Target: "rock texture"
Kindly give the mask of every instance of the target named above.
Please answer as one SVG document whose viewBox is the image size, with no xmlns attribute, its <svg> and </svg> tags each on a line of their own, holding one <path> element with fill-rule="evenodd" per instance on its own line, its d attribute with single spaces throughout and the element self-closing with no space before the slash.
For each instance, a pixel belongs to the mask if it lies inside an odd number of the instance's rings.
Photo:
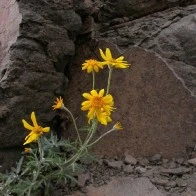
<svg viewBox="0 0 196 196">
<path fill-rule="evenodd" d="M 196 103 L 196 99 L 190 95 L 190 93 L 182 84 L 168 64 L 160 57 L 153 53 L 137 47 L 128 50 L 123 54 L 126 60 L 131 64 L 130 68 L 122 70 L 114 70 L 113 74 L 111 90 L 114 98 L 116 110 L 113 115 L 113 123 L 120 120 L 125 130 L 113 133 L 98 143 L 94 149 L 99 154 L 116 155 L 120 155 L 127 150 L 135 156 L 150 156 L 158 152 L 167 157 L 178 156 L 186 156 L 186 149 L 194 145 L 195 131 L 195 126 L 194 121 L 196 109 L 193 107 Z M 84 114 L 77 112 L 83 97 L 77 94 L 91 90 L 91 76 L 85 73 L 81 74 L 81 67 L 74 66 L 73 79 L 67 92 L 69 96 L 67 103 L 73 110 L 77 118 L 78 123 L 84 125 Z M 97 74 L 96 89 L 104 88 L 107 83 L 107 71 L 105 70 L 101 73 Z M 114 54 L 118 52 L 113 45 L 104 41 L 100 41 L 97 46 L 96 51 L 100 48 L 105 48 L 109 46 L 112 50 Z M 105 126 L 100 126 L 100 133 L 106 131 Z M 74 88 L 78 87 L 75 92 L 70 90 Z M 74 104 L 71 100 L 75 100 Z"/>
<path fill-rule="evenodd" d="M 18 1 L 11 0 L 7 1 L 1 1 L 0 6 L 1 13 L 0 21 L 1 27 L 0 38 L 2 51 L 1 56 L 0 75 L 0 148 L 12 147 L 21 145 L 26 133 L 22 127 L 21 118 L 29 119 L 30 112 L 35 111 L 39 123 L 43 125 L 52 119 L 54 114 L 51 110 L 51 106 L 54 99 L 55 95 L 63 95 L 63 93 L 68 81 L 67 74 L 67 68 L 71 58 L 75 52 L 75 46 L 74 42 L 82 24 L 80 16 L 76 12 L 72 1 L 66 0 L 62 1 L 24 0 Z"/>
<path fill-rule="evenodd" d="M 26 134 L 21 125 L 21 118 L 29 119 L 30 114 L 33 110 L 37 113 L 38 122 L 44 126 L 54 117 L 51 107 L 55 95 L 64 95 L 66 104 L 77 116 L 82 99 L 80 95 L 91 88 L 89 75 L 81 73 L 81 63 L 87 58 L 98 57 L 97 51 L 99 47 L 111 47 L 115 55 L 123 53 L 132 65 L 128 71 L 116 71 L 113 78 L 114 82 L 112 86 L 116 104 L 119 113 L 114 114 L 113 119 L 122 121 L 125 131 L 116 133 L 102 141 L 96 148 L 96 152 L 105 153 L 106 148 L 109 155 L 122 154 L 126 149 L 134 155 L 151 155 L 157 153 L 169 157 L 173 156 L 186 155 L 186 150 L 193 147 L 195 136 L 195 103 L 196 87 L 195 76 L 196 72 L 195 63 L 195 31 L 196 27 L 195 18 L 196 6 L 178 7 L 196 3 L 195 0 L 176 0 L 148 1 L 142 0 L 138 1 L 90 0 L 77 1 L 65 0 L 60 1 L 54 0 L 1 0 L 0 5 L 0 136 L 0 148 L 12 148 L 21 145 Z M 103 87 L 107 73 L 98 77 L 98 87 Z M 72 60 L 77 48 L 77 55 L 72 67 Z M 72 80 L 69 89 L 65 91 L 71 78 Z M 83 125 L 83 119 L 78 119 L 79 124 Z M 124 91 L 120 85 L 125 86 Z M 123 94 L 122 99 L 118 93 Z M 135 45 L 139 48 L 131 48 Z"/>
<path fill-rule="evenodd" d="M 153 51 L 160 55 L 169 65 L 171 69 L 173 69 L 177 76 L 182 82 L 185 88 L 187 88 L 193 96 L 196 95 L 196 83 L 195 78 L 196 70 L 195 66 L 196 58 L 195 54 L 196 48 L 196 43 L 195 39 L 196 33 L 196 25 L 195 18 L 196 6 L 195 5 L 184 8 L 174 8 L 161 12 L 155 13 L 144 18 L 139 19 L 128 22 L 122 23 L 118 25 L 110 25 L 107 29 L 102 29 L 102 32 L 97 36 L 103 38 L 109 42 L 115 43 L 117 45 L 123 50 L 130 46 L 139 46 L 148 50 Z"/>
</svg>

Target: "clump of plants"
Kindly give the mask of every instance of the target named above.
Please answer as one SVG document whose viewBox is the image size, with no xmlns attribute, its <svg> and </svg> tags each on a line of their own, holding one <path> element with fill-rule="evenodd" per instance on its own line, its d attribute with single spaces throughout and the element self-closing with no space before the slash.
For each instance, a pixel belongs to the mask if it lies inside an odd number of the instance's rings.
<svg viewBox="0 0 196 196">
<path fill-rule="evenodd" d="M 114 131 L 123 129 L 120 122 L 115 123 L 109 130 L 96 139 L 93 137 L 96 132 L 98 124 L 99 123 L 106 125 L 112 121 L 111 115 L 114 110 L 114 102 L 112 94 L 110 94 L 110 86 L 112 73 L 115 68 L 128 68 L 129 64 L 125 61 L 123 55 L 115 59 L 112 55 L 110 49 L 106 48 L 105 54 L 100 48 L 100 54 L 103 60 L 104 61 L 98 61 L 94 59 L 86 60 L 82 65 L 82 70 L 87 71 L 87 73 L 92 73 L 93 82 L 92 83 L 92 90 L 89 92 L 83 93 L 84 100 L 81 105 L 81 110 L 87 112 L 87 118 L 88 122 L 85 128 L 86 134 L 85 138 L 81 138 L 80 134 L 80 130 L 77 125 L 74 117 L 70 110 L 65 105 L 62 98 L 58 98 L 54 101 L 53 110 L 63 110 L 69 114 L 73 122 L 77 136 L 74 141 L 70 141 L 64 138 L 58 139 L 56 135 L 50 130 L 50 127 L 42 127 L 37 121 L 35 112 L 31 112 L 31 118 L 32 124 L 23 119 L 22 121 L 24 128 L 31 132 L 25 137 L 24 144 L 25 148 L 23 155 L 17 164 L 16 168 L 12 168 L 12 171 L 7 174 L 0 174 L 0 195 L 6 196 L 11 195 L 23 195 L 27 196 L 40 195 L 50 195 L 53 188 L 59 184 L 75 181 L 74 174 L 80 167 L 80 159 L 84 158 L 88 153 L 90 148 L 106 135 Z M 108 67 L 109 71 L 108 78 L 107 89 L 95 90 L 95 73 L 106 67 Z M 45 134 L 50 132 L 50 136 L 46 138 Z"/>
</svg>

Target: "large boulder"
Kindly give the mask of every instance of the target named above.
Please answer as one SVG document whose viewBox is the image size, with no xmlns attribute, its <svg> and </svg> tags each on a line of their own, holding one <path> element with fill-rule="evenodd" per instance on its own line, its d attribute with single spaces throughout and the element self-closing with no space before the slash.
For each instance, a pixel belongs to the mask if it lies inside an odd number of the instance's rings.
<svg viewBox="0 0 196 196">
<path fill-rule="evenodd" d="M 169 65 L 170 69 L 174 70 L 176 75 L 182 82 L 185 88 L 190 91 L 191 95 L 196 95 L 196 85 L 195 76 L 196 70 L 195 66 L 196 56 L 196 43 L 195 39 L 196 33 L 196 24 L 195 20 L 196 16 L 196 5 L 192 5 L 185 8 L 173 8 L 160 12 L 155 13 L 142 18 L 127 22 L 117 25 L 111 26 L 106 30 L 102 30 L 99 37 L 103 38 L 109 42 L 116 44 L 122 51 L 126 50 L 130 46 L 138 46 L 155 52 L 163 58 Z"/>
<path fill-rule="evenodd" d="M 43 126 L 51 120 L 54 115 L 51 108 L 55 95 L 63 95 L 66 86 L 68 81 L 67 74 L 67 67 L 71 59 L 75 52 L 75 46 L 74 42 L 82 24 L 80 16 L 76 13 L 72 1 L 67 0 L 61 1 L 23 0 L 19 1 L 13 0 L 3 0 L 0 4 L 0 34 L 1 48 L 0 67 L 0 149 L 10 147 L 20 146 L 23 142 L 26 133 L 22 126 L 21 119 L 24 118 L 29 119 L 30 113 L 35 111 L 39 123 Z"/>
<path fill-rule="evenodd" d="M 131 64 L 130 68 L 123 70 L 114 70 L 112 81 L 111 92 L 114 97 L 115 105 L 116 109 L 113 115 L 113 123 L 106 128 L 103 126 L 99 126 L 99 133 L 103 133 L 112 127 L 115 122 L 120 121 L 125 130 L 113 133 L 102 140 L 94 147 L 94 151 L 98 154 L 103 154 L 112 156 L 117 155 L 122 155 L 123 152 L 128 151 L 135 156 L 150 156 L 158 152 L 164 156 L 170 158 L 174 156 L 178 157 L 182 156 L 186 156 L 186 149 L 194 145 L 194 141 L 196 137 L 195 130 L 195 108 L 193 107 L 196 103 L 196 99 L 190 95 L 190 92 L 184 87 L 182 82 L 177 78 L 175 73 L 170 68 L 169 64 L 155 53 L 147 51 L 138 47 L 133 47 L 123 53 L 127 61 Z M 85 125 L 85 116 L 84 112 L 79 112 L 82 100 L 82 93 L 90 91 L 92 87 L 91 76 L 81 72 L 81 62 L 78 66 L 74 66 L 72 74 L 73 78 L 67 91 L 68 98 L 66 102 L 67 106 L 72 109 L 79 125 Z M 96 89 L 105 88 L 107 81 L 107 71 L 104 70 L 96 76 Z M 99 41 L 95 51 L 102 48 L 110 47 L 116 57 L 120 55 L 116 49 L 116 46 L 104 41 Z M 75 87 L 75 91 L 71 90 Z M 93 52 L 90 54 L 93 56 Z M 79 59 L 82 59 L 81 55 Z M 97 57 L 99 56 L 97 52 Z"/>
</svg>

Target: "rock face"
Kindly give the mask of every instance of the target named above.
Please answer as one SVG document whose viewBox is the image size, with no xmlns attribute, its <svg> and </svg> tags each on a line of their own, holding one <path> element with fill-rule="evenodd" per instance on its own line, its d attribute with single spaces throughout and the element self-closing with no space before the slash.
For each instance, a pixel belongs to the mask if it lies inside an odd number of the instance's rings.
<svg viewBox="0 0 196 196">
<path fill-rule="evenodd" d="M 117 133 L 107 138 L 95 147 L 95 152 L 112 154 L 119 153 L 128 148 L 133 156 L 150 156 L 157 153 L 169 157 L 173 156 L 186 155 L 186 149 L 193 148 L 196 137 L 195 133 L 196 119 L 195 99 L 196 95 L 196 85 L 195 76 L 196 72 L 195 63 L 196 45 L 195 41 L 196 25 L 195 18 L 196 6 L 192 5 L 184 8 L 173 8 L 160 12 L 155 13 L 139 19 L 128 21 L 123 18 L 116 20 L 112 20 L 100 26 L 100 30 L 96 32 L 93 42 L 88 44 L 89 49 L 84 56 L 80 55 L 80 59 L 89 58 L 93 56 L 97 58 L 99 54 L 94 52 L 101 48 L 109 47 L 113 49 L 113 53 L 118 56 L 124 52 L 124 54 L 132 65 L 129 71 L 117 71 L 114 74 L 112 89 L 114 95 L 119 114 L 114 114 L 114 121 L 121 120 L 125 128 L 125 132 Z M 91 88 L 87 83 L 87 75 L 82 81 L 79 88 L 80 92 Z M 96 88 L 103 88 L 102 84 L 106 83 L 106 74 L 98 79 L 100 85 Z M 126 51 L 133 46 L 140 47 Z M 77 65 L 83 62 L 77 61 Z"/>
<path fill-rule="evenodd" d="M 179 79 L 175 77 L 175 74 L 164 60 L 152 52 L 146 51 L 137 47 L 128 50 L 123 54 L 126 60 L 131 64 L 130 68 L 122 70 L 114 70 L 113 74 L 111 90 L 114 98 L 116 110 L 113 115 L 113 123 L 120 120 L 125 130 L 113 133 L 98 143 L 94 149 L 99 154 L 116 155 L 120 155 L 126 150 L 135 156 L 150 156 L 158 152 L 164 156 L 168 157 L 177 156 L 185 156 L 187 147 L 194 144 L 195 132 L 194 118 L 195 108 L 191 106 L 196 105 L 196 99 L 190 95 L 190 92 L 184 87 Z M 74 108 L 75 115 L 77 115 L 79 124 L 84 124 L 84 118 L 81 118 L 78 111 L 82 98 L 78 96 L 78 92 L 87 92 L 91 90 L 91 77 L 84 72 L 81 76 L 80 66 L 77 71 L 75 69 L 73 79 L 70 85 L 70 91 L 68 90 L 70 97 L 67 102 L 70 108 Z M 107 71 L 103 70 L 101 74 L 97 74 L 97 89 L 103 88 L 107 81 Z M 101 48 L 110 47 L 114 53 L 115 47 L 108 43 L 100 41 L 96 49 Z M 77 93 L 71 92 L 74 86 L 78 88 Z M 103 133 L 106 129 L 102 125 L 100 129 Z M 75 102 L 71 103 L 74 98 Z"/>
<path fill-rule="evenodd" d="M 23 141 L 25 132 L 22 127 L 21 120 L 23 118 L 29 119 L 29 116 L 32 111 L 36 111 L 38 122 L 44 126 L 55 114 L 51 111 L 51 106 L 54 99 L 55 95 L 62 95 L 68 80 L 66 76 L 67 66 L 75 52 L 75 46 L 74 42 L 81 26 L 81 18 L 75 11 L 72 1 L 67 0 L 61 1 L 48 1 L 22 0 L 18 2 L 13 0 L 6 1 L 2 0 L 0 4 L 0 18 L 1 30 L 0 35 L 1 47 L 4 51 L 1 54 L 0 76 L 0 148 L 19 146 Z"/>
<path fill-rule="evenodd" d="M 104 30 L 100 33 L 99 37 L 103 38 L 109 42 L 114 43 L 123 50 L 132 45 L 141 47 L 155 52 L 167 61 L 171 69 L 175 71 L 176 75 L 182 82 L 185 88 L 187 88 L 193 96 L 196 95 L 196 87 L 195 76 L 196 70 L 195 65 L 196 57 L 195 53 L 196 47 L 195 39 L 196 31 L 196 25 L 195 18 L 196 6 L 194 5 L 183 8 L 174 8 L 161 12 L 155 13 L 146 17 L 121 24 L 109 27 L 109 30 Z"/>
<path fill-rule="evenodd" d="M 160 154 L 168 157 L 186 154 L 186 149 L 193 145 L 195 137 L 195 106 L 196 85 L 195 78 L 196 70 L 195 63 L 196 59 L 195 52 L 195 32 L 196 27 L 195 19 L 196 5 L 166 9 L 178 5 L 194 4 L 195 0 L 186 1 L 180 0 L 146 1 L 142 0 L 138 1 L 89 0 L 79 1 L 64 0 L 60 1 L 54 0 L 1 0 L 0 5 L 0 140 L 0 149 L 21 146 L 26 132 L 22 129 L 21 119 L 28 119 L 31 112 L 36 111 L 38 122 L 43 126 L 49 122 L 54 116 L 51 107 L 55 96 L 64 95 L 67 106 L 77 115 L 82 99 L 81 94 L 91 89 L 90 77 L 85 74 L 81 74 L 81 64 L 86 58 L 97 57 L 98 48 L 110 47 L 116 55 L 123 53 L 132 66 L 127 71 L 115 70 L 112 87 L 114 94 L 116 106 L 118 110 L 113 117 L 114 121 L 121 120 L 125 130 L 111 135 L 96 146 L 96 153 L 121 154 L 127 149 L 134 156 Z M 68 69 L 71 64 L 77 48 L 77 55 L 70 73 L 72 80 L 68 90 L 69 73 Z M 106 80 L 107 73 L 97 77 L 99 89 Z M 83 118 L 78 118 L 79 125 L 83 125 Z M 124 96 L 119 97 L 119 93 Z M 122 18 L 114 18 L 122 16 Z M 94 24 L 97 22 L 102 24 Z"/>
<path fill-rule="evenodd" d="M 4 69 L 3 68 L 3 63 L 2 61 L 4 57 L 5 59 L 6 54 L 8 51 L 11 45 L 16 41 L 17 37 L 19 34 L 19 25 L 21 21 L 22 16 L 21 15 L 19 12 L 19 9 L 16 1 L 14 0 L 2 0 L 0 3 L 0 70 Z"/>
</svg>

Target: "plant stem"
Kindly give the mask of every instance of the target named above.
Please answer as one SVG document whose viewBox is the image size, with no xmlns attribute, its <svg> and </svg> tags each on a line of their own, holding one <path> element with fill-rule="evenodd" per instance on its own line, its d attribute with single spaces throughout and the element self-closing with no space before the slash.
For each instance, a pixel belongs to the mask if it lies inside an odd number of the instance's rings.
<svg viewBox="0 0 196 196">
<path fill-rule="evenodd" d="M 98 124 L 97 120 L 93 119 L 93 121 L 92 126 L 90 130 L 90 135 L 89 133 L 85 141 L 80 148 L 77 153 L 66 162 L 64 163 L 66 164 L 70 162 L 72 162 L 70 165 L 74 163 L 79 159 L 81 154 L 83 153 L 84 149 L 86 149 L 88 145 L 88 144 L 93 136 L 95 132 L 97 127 L 97 122 Z"/>
<path fill-rule="evenodd" d="M 70 110 L 69 110 L 65 107 L 63 107 L 64 110 L 68 112 L 71 117 L 74 124 L 74 125 L 77 135 L 80 145 L 82 145 L 82 141 L 77 127 L 75 120 Z"/>
<path fill-rule="evenodd" d="M 115 130 L 113 127 L 112 129 L 108 131 L 102 135 L 96 140 L 92 143 L 86 146 L 89 147 L 95 144 L 96 143 L 105 136 Z"/>
<path fill-rule="evenodd" d="M 94 91 L 95 85 L 95 73 L 96 72 L 92 71 L 93 80 L 93 84 L 92 88 Z"/>
<path fill-rule="evenodd" d="M 108 81 L 107 86 L 107 90 L 106 94 L 109 94 L 110 86 L 111 82 L 111 78 L 113 69 L 109 64 L 108 66 L 109 70 Z"/>
<path fill-rule="evenodd" d="M 42 161 L 43 159 L 43 151 L 40 139 L 38 137 L 38 144 L 39 156 L 39 160 L 38 160 L 36 155 L 35 154 L 37 161 L 38 161 L 36 174 L 33 176 L 33 179 L 30 186 L 27 196 L 31 196 L 31 194 L 32 188 L 38 177 L 40 173 Z"/>
</svg>

